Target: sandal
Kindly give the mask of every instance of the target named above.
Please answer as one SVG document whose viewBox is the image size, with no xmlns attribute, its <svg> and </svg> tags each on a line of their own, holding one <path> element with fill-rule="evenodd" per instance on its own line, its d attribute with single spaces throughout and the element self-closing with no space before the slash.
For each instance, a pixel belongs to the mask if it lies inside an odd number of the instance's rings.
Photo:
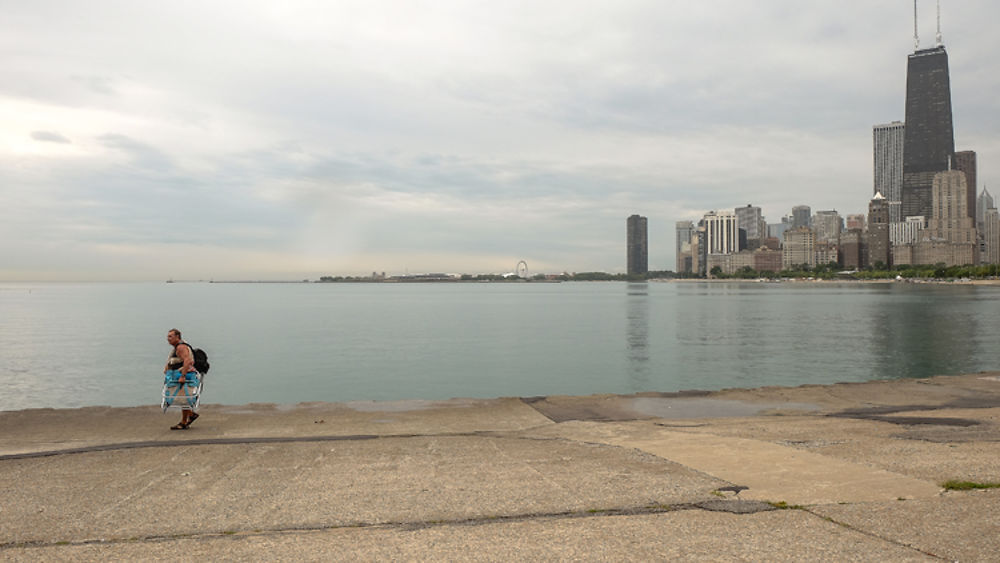
<svg viewBox="0 0 1000 563">
<path fill-rule="evenodd" d="M 170 427 L 171 430 L 182 430 L 187 429 L 190 423 L 191 422 L 187 423 L 179 423 L 175 425 Z"/>
<path fill-rule="evenodd" d="M 197 413 L 192 412 L 189 417 L 188 421 L 187 426 L 190 426 L 199 416 L 199 414 Z"/>
</svg>

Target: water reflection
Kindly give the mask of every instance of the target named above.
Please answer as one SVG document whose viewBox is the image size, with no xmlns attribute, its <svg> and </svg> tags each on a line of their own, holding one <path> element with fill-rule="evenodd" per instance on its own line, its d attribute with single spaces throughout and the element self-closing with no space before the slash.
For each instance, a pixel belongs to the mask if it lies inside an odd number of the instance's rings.
<svg viewBox="0 0 1000 563">
<path fill-rule="evenodd" d="M 627 292 L 626 323 L 627 328 L 626 337 L 627 353 L 629 368 L 629 381 L 632 389 L 640 390 L 648 388 L 650 377 L 649 324 L 649 288 L 647 283 L 627 283 Z"/>
<path fill-rule="evenodd" d="M 692 387 L 722 386 L 751 387 L 768 380 L 771 384 L 792 385 L 907 377 L 916 378 L 981 371 L 993 367 L 992 351 L 996 343 L 998 317 L 988 312 L 996 309 L 998 292 L 993 288 L 886 283 L 866 285 L 761 284 L 756 287 L 732 284 L 681 286 L 678 291 L 677 335 L 670 366 L 686 372 L 676 379 L 689 378 Z"/>
<path fill-rule="evenodd" d="M 874 302 L 870 347 L 871 358 L 876 366 L 874 376 L 887 378 L 908 377 L 922 378 L 937 375 L 976 371 L 977 337 L 980 326 L 972 308 L 976 307 L 977 291 L 975 287 L 938 287 L 904 288 L 889 286 L 896 299 L 881 299 Z"/>
</svg>

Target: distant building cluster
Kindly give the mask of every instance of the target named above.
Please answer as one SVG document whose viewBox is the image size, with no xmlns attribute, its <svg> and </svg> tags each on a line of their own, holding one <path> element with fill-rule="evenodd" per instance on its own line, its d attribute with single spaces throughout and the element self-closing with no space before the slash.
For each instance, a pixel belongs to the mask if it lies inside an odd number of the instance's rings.
<svg viewBox="0 0 1000 563">
<path fill-rule="evenodd" d="M 767 223 L 758 206 L 750 206 L 706 212 L 699 221 L 676 221 L 676 272 L 703 275 L 715 273 L 733 274 L 747 268 L 762 272 L 834 264 L 843 269 L 882 268 L 904 265 L 942 264 L 946 266 L 1000 263 L 1000 215 L 986 187 L 976 198 L 976 153 L 970 150 L 955 152 L 948 57 L 940 37 L 935 48 L 917 49 L 908 58 L 905 110 L 905 122 L 896 121 L 873 126 L 874 187 L 867 213 L 842 216 L 835 210 L 812 211 L 808 205 L 795 206 L 780 222 Z M 628 219 L 629 273 L 633 273 L 633 246 L 641 250 L 643 272 L 647 252 L 646 219 L 641 217 L 641 233 L 633 231 L 633 217 Z"/>
</svg>

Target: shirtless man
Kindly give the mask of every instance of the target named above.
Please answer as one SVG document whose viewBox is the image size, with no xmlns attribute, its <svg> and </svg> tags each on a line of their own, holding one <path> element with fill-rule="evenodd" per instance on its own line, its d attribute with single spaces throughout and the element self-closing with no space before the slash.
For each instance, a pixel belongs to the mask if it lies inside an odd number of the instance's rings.
<svg viewBox="0 0 1000 563">
<path fill-rule="evenodd" d="M 178 387 L 178 392 L 183 391 L 188 406 L 182 407 L 182 420 L 177 424 L 171 427 L 171 430 L 184 430 L 200 416 L 190 408 L 190 398 L 187 393 L 187 386 L 194 386 L 199 385 L 199 374 L 194 368 L 194 358 L 191 346 L 182 341 L 181 331 L 172 328 L 167 335 L 167 341 L 173 348 L 164 370 L 167 388 Z"/>
</svg>

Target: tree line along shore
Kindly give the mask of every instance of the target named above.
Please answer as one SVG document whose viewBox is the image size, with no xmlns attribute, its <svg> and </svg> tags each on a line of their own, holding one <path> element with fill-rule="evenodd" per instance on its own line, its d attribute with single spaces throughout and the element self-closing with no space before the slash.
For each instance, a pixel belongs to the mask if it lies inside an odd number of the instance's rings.
<svg viewBox="0 0 1000 563">
<path fill-rule="evenodd" d="M 714 268 L 706 277 L 688 273 L 677 273 L 669 270 L 651 271 L 641 274 L 633 274 L 598 272 L 588 272 L 553 274 L 538 274 L 528 277 L 505 274 L 429 274 L 387 277 L 383 275 L 367 276 L 322 276 L 317 283 L 374 283 L 481 282 L 503 283 L 593 281 L 710 280 L 764 280 L 768 281 L 797 280 L 862 281 L 897 280 L 921 282 L 936 281 L 963 281 L 967 280 L 1000 281 L 1000 264 L 953 266 L 937 265 L 901 265 L 897 267 L 886 267 L 880 264 L 868 269 L 845 271 L 834 262 L 811 267 L 805 264 L 776 272 L 772 271 L 759 271 L 746 267 L 732 274 L 723 274 L 719 268 Z"/>
</svg>

